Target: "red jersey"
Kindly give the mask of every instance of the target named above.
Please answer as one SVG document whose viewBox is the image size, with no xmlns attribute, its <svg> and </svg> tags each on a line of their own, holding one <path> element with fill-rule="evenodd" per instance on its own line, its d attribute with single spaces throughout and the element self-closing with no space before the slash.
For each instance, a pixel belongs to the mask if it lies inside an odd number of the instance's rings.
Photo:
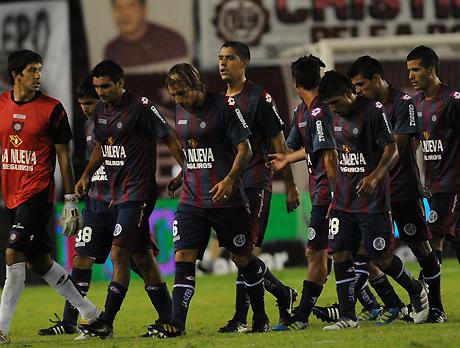
<svg viewBox="0 0 460 348">
<path fill-rule="evenodd" d="M 56 159 L 55 144 L 67 144 L 72 137 L 67 115 L 61 103 L 58 100 L 38 92 L 32 101 L 26 102 L 13 102 L 12 92 L 7 92 L 0 95 L 0 141 L 2 160 L 2 192 L 6 207 L 12 209 L 18 206 L 40 192 L 49 187 L 49 203 L 54 200 L 54 174 Z"/>
</svg>

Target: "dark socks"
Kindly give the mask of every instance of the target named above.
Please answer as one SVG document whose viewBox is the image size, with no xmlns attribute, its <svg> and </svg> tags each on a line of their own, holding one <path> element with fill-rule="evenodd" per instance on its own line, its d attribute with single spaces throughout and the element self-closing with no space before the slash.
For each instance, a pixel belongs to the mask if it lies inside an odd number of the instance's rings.
<svg viewBox="0 0 460 348">
<path fill-rule="evenodd" d="M 195 292 L 195 263 L 191 262 L 175 262 L 176 270 L 174 283 L 174 287 L 172 293 L 172 313 L 173 321 L 180 329 L 185 330 L 186 319 L 190 302 Z"/>
<path fill-rule="evenodd" d="M 304 279 L 303 284 L 302 296 L 300 302 L 300 303 L 295 312 L 295 318 L 304 323 L 307 323 L 310 314 L 312 310 L 313 306 L 315 306 L 317 300 L 322 292 L 323 286 L 313 282 Z"/>
<path fill-rule="evenodd" d="M 145 289 L 149 297 L 151 302 L 156 310 L 159 316 L 159 321 L 162 322 L 167 323 L 171 322 L 172 318 L 172 301 L 169 293 L 167 287 L 166 283 L 163 283 L 157 286 L 146 286 Z"/>
<path fill-rule="evenodd" d="M 353 265 L 353 262 L 351 260 L 343 262 L 334 262 L 334 266 L 336 281 L 336 286 L 339 303 L 339 307 L 340 317 L 344 319 L 351 319 L 356 321 L 355 304 L 355 290 L 354 288 L 356 279 L 355 272 Z"/>
<path fill-rule="evenodd" d="M 272 274 L 268 268 L 267 267 L 264 276 L 264 283 L 265 289 L 273 295 L 279 301 L 283 301 L 288 295 L 289 297 L 289 291 L 288 287 L 283 284 Z"/>
<path fill-rule="evenodd" d="M 440 265 L 434 251 L 427 256 L 419 261 L 419 263 L 422 268 L 423 274 L 423 278 L 429 288 L 428 297 L 431 308 L 443 309 L 441 297 L 441 274 Z"/>
<path fill-rule="evenodd" d="M 390 265 L 387 269 L 383 270 L 386 274 L 390 276 L 410 294 L 419 293 L 422 287 L 420 283 L 416 281 L 410 272 L 404 265 L 400 258 L 394 254 Z"/>
<path fill-rule="evenodd" d="M 244 278 L 240 270 L 238 270 L 236 282 L 236 295 L 235 312 L 234 319 L 247 324 L 247 314 L 249 309 L 250 303 L 249 297 L 244 283 Z"/>
<path fill-rule="evenodd" d="M 403 304 L 399 297 L 396 293 L 393 287 L 384 273 L 382 276 L 369 281 L 370 283 L 377 293 L 377 295 L 382 299 L 383 303 L 386 308 L 399 308 L 403 307 Z"/>
<path fill-rule="evenodd" d="M 82 296 L 86 296 L 86 295 L 89 290 L 91 281 L 92 271 L 91 269 L 87 270 L 83 269 L 73 268 L 71 272 L 71 278 L 75 286 Z M 71 305 L 67 300 L 65 303 L 63 314 L 63 319 L 62 321 L 68 324 L 76 326 L 77 325 L 78 317 L 79 313 L 77 309 Z"/>
<path fill-rule="evenodd" d="M 355 297 L 359 300 L 361 304 L 365 309 L 378 308 L 379 306 L 374 296 L 367 285 L 367 282 L 369 274 L 369 263 L 367 257 L 363 255 L 357 255 L 353 260 L 355 271 L 356 276 L 355 289 Z"/>
<path fill-rule="evenodd" d="M 264 297 L 264 275 L 266 267 L 264 263 L 258 257 L 253 257 L 249 263 L 245 266 L 239 269 L 244 277 L 244 281 L 246 288 L 254 314 L 254 318 L 265 318 Z"/>
<path fill-rule="evenodd" d="M 120 309 L 128 289 L 120 283 L 112 281 L 109 285 L 106 299 L 104 312 L 102 318 L 109 326 L 113 327 L 114 320 L 117 313 Z"/>
</svg>

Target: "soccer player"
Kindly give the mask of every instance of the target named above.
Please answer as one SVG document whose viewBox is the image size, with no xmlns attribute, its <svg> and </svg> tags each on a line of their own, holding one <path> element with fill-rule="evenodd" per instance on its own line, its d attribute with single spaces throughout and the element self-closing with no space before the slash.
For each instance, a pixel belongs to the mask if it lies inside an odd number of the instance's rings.
<svg viewBox="0 0 460 348">
<path fill-rule="evenodd" d="M 276 153 L 286 153 L 283 130 L 285 124 L 280 117 L 272 96 L 262 88 L 246 79 L 246 69 L 250 61 L 250 50 L 244 43 L 237 41 L 230 41 L 223 44 L 220 50 L 218 59 L 221 78 L 227 85 L 225 96 L 235 101 L 242 113 L 252 134 L 249 139 L 253 153 L 247 168 L 242 175 L 243 186 L 249 202 L 249 208 L 251 216 L 252 234 L 253 241 L 259 253 L 263 241 L 268 222 L 272 192 L 272 171 L 264 165 L 268 160 L 268 153 L 271 145 Z M 297 296 L 297 291 L 283 284 L 266 268 L 264 279 L 265 289 L 276 297 L 280 316 L 280 323 L 284 323 L 290 318 L 293 304 Z M 238 271 L 236 283 L 236 299 L 234 316 L 227 324 L 218 330 L 223 333 L 247 331 L 247 315 L 249 307 L 249 300 L 241 271 Z M 292 212 L 299 204 L 299 195 L 293 177 L 290 165 L 287 165 L 282 171 L 286 189 L 286 204 L 288 213 Z"/>
<path fill-rule="evenodd" d="M 103 163 L 109 181 L 112 203 L 115 209 L 116 219 L 111 242 L 111 258 L 114 268 L 112 281 L 109 285 L 105 305 L 105 310 L 96 322 L 81 326 L 82 330 L 103 338 L 113 336 L 113 322 L 127 292 L 130 278 L 131 258 L 140 271 L 148 294 L 159 313 L 169 316 L 170 303 L 165 284 L 154 256 L 159 252 L 150 236 L 149 219 L 156 201 L 155 163 L 156 157 L 156 138 L 161 138 L 170 149 L 172 154 L 181 166 L 183 162 L 179 141 L 155 107 L 147 98 L 136 95 L 125 89 L 123 71 L 120 66 L 112 61 L 101 61 L 92 71 L 93 83 L 100 100 L 97 104 L 93 118 L 95 139 L 95 146 L 88 164 L 81 178 L 74 188 L 78 195 L 86 194 L 90 186 L 90 180 Z"/>
<path fill-rule="evenodd" d="M 321 79 L 320 71 L 326 65 L 318 58 L 311 55 L 302 57 L 291 64 L 291 70 L 296 90 L 302 101 L 297 107 L 294 112 L 292 128 L 287 141 L 287 145 L 290 150 L 289 155 L 277 154 L 270 164 L 275 170 L 279 170 L 289 164 L 306 159 L 309 172 L 309 189 L 312 206 L 310 222 L 308 230 L 308 242 L 306 252 L 308 263 L 307 276 L 303 283 L 303 289 L 300 304 L 296 309 L 293 317 L 283 325 L 274 326 L 273 331 L 300 330 L 308 328 L 308 319 L 313 307 L 320 295 L 328 275 L 328 257 L 327 253 L 328 241 L 328 211 L 331 200 L 331 192 L 328 177 L 334 177 L 337 169 L 337 154 L 332 125 L 333 116 L 328 107 L 318 96 L 318 89 Z"/>
<path fill-rule="evenodd" d="M 441 298 L 440 279 L 441 275 L 439 262 L 429 243 L 431 236 L 426 225 L 419 171 L 416 160 L 416 150 L 414 142 L 418 136 L 417 117 L 415 107 L 409 95 L 395 89 L 385 80 L 383 68 L 379 61 L 369 56 L 364 56 L 357 59 L 350 68 L 348 74 L 358 94 L 379 101 L 383 104 L 390 123 L 392 127 L 398 148 L 399 160 L 390 172 L 391 206 L 392 216 L 398 228 L 401 240 L 407 242 L 417 259 L 422 269 L 424 282 L 429 286 L 428 297 L 431 309 L 427 322 L 436 322 L 445 316 L 441 316 L 435 321 L 433 315 L 439 311 L 443 311 Z M 394 297 L 381 297 L 387 307 L 379 320 L 392 321 L 397 317 L 401 301 Z M 371 270 L 370 275 L 372 283 L 380 295 L 393 293 L 381 285 L 391 286 L 383 273 L 376 277 Z"/>
<path fill-rule="evenodd" d="M 442 252 L 443 242 L 446 235 L 456 236 L 456 224 L 459 214 L 458 202 L 460 189 L 460 139 L 458 135 L 460 128 L 460 93 L 452 88 L 442 83 L 437 76 L 439 61 L 437 54 L 430 48 L 425 46 L 418 46 L 407 55 L 407 66 L 409 73 L 409 79 L 413 86 L 419 93 L 413 97 L 416 106 L 419 128 L 419 136 L 423 153 L 424 177 L 424 190 L 429 200 L 430 210 L 428 217 L 428 226 L 432 235 L 431 246 L 439 261 L 442 265 Z M 430 312 L 429 321 L 442 323 L 447 320 L 439 298 L 437 303 L 433 303 Z M 423 268 L 423 275 L 430 288 L 433 284 Z"/>
<path fill-rule="evenodd" d="M 251 157 L 250 134 L 249 127 L 233 98 L 227 98 L 220 94 L 208 93 L 197 69 L 187 63 L 172 66 L 166 78 L 166 85 L 170 94 L 176 102 L 176 131 L 183 147 L 186 159 L 184 167 L 183 186 L 178 207 L 176 212 L 173 230 L 176 270 L 173 293 L 173 325 L 158 325 L 156 329 L 158 338 L 181 336 L 185 334 L 187 312 L 195 290 L 195 261 L 201 257 L 210 237 L 210 229 L 214 228 L 220 245 L 227 248 L 233 261 L 242 273 L 254 313 L 251 332 L 265 332 L 269 330 L 268 320 L 264 307 L 264 287 L 263 283 L 266 266 L 262 261 L 253 255 L 253 244 L 251 236 L 251 222 L 245 203 L 244 189 L 240 179 Z"/>
<path fill-rule="evenodd" d="M 368 259 L 375 262 L 385 273 L 389 275 L 409 293 L 414 313 L 414 323 L 425 322 L 429 311 L 427 295 L 425 289 L 410 273 L 399 258 L 392 253 L 393 244 L 392 221 L 390 213 L 390 199 L 389 170 L 398 160 L 398 150 L 382 104 L 355 94 L 353 86 L 349 78 L 335 70 L 325 73 L 319 87 L 319 95 L 337 115 L 334 120 L 334 135 L 339 158 L 337 176 L 332 181 L 335 186 L 329 230 L 329 247 L 333 253 L 337 292 L 339 301 L 340 320 L 332 325 L 326 326 L 324 330 L 335 330 L 358 327 L 355 311 L 355 301 L 354 288 L 356 281 L 352 258 L 352 254 L 357 251 L 362 241 Z"/>
<path fill-rule="evenodd" d="M 52 213 L 55 187 L 53 178 L 57 154 L 64 185 L 65 201 L 62 222 L 65 235 L 75 233 L 81 223 L 77 205 L 78 199 L 73 193 L 74 178 L 69 146 L 72 135 L 66 112 L 59 101 L 40 92 L 42 64 L 42 56 L 30 50 L 17 50 L 8 55 L 8 74 L 13 84 L 13 90 L 0 95 L 0 143 L 2 154 L 2 191 L 4 200 L 12 226 L 6 251 L 6 281 L 3 289 L 0 310 L 0 343 L 8 343 L 10 326 L 21 294 L 25 286 L 26 266 L 39 275 L 78 310 L 83 318 L 90 322 L 99 314 L 95 306 L 86 299 L 78 292 L 65 269 L 50 258 L 51 237 L 46 231 L 47 223 Z"/>
</svg>

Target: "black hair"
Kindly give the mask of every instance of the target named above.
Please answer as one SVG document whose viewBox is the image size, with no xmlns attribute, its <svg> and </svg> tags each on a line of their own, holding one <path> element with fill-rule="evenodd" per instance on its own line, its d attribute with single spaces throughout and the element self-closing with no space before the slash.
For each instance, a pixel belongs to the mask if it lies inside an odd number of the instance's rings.
<svg viewBox="0 0 460 348">
<path fill-rule="evenodd" d="M 384 75 L 384 71 L 381 63 L 376 59 L 370 56 L 366 55 L 362 56 L 355 60 L 348 70 L 347 74 L 350 79 L 356 76 L 360 75 L 364 78 L 370 80 L 372 79 L 375 74 L 380 75 L 383 79 Z"/>
<path fill-rule="evenodd" d="M 247 59 L 249 62 L 251 58 L 249 47 L 247 45 L 240 41 L 228 41 L 223 44 L 221 48 L 225 48 L 230 47 L 235 49 L 236 53 L 239 57 L 241 59 Z"/>
<path fill-rule="evenodd" d="M 26 49 L 16 50 L 9 54 L 7 61 L 7 67 L 8 75 L 12 84 L 14 84 L 13 72 L 17 74 L 21 74 L 26 67 L 28 65 L 32 63 L 42 63 L 43 61 L 42 57 L 37 53 L 33 51 Z"/>
<path fill-rule="evenodd" d="M 421 65 L 425 68 L 435 67 L 435 71 L 437 72 L 439 67 L 439 58 L 436 53 L 432 48 L 422 45 L 413 49 L 408 55 L 406 60 L 408 61 L 421 59 Z"/>
<path fill-rule="evenodd" d="M 81 80 L 77 86 L 76 90 L 76 94 L 77 98 L 81 98 L 88 97 L 96 99 L 99 99 L 99 97 L 95 90 L 92 79 L 92 76 L 88 75 Z"/>
<path fill-rule="evenodd" d="M 309 90 L 319 86 L 321 80 L 320 71 L 321 67 L 325 68 L 325 63 L 315 56 L 309 55 L 298 58 L 295 62 L 291 63 L 291 70 L 292 76 L 295 80 L 296 84 L 307 90 Z"/>
<path fill-rule="evenodd" d="M 96 65 L 93 69 L 92 72 L 92 77 L 108 77 L 115 83 L 119 82 L 120 80 L 124 78 L 124 74 L 123 70 L 120 65 L 119 65 L 113 61 L 109 60 L 104 60 Z"/>
<path fill-rule="evenodd" d="M 327 71 L 321 80 L 319 87 L 319 94 L 321 99 L 327 99 L 335 97 L 340 95 L 344 95 L 348 91 L 354 91 L 354 89 L 351 80 L 345 75 L 337 71 Z"/>
</svg>

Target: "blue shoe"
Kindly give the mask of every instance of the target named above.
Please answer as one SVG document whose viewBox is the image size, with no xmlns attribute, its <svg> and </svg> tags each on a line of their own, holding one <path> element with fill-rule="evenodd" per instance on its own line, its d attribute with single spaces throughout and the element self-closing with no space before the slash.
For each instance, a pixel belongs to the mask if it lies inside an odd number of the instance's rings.
<svg viewBox="0 0 460 348">
<path fill-rule="evenodd" d="M 276 325 L 272 327 L 272 331 L 295 331 L 304 330 L 309 328 L 309 324 L 308 323 L 304 323 L 298 320 L 294 319 L 293 319 L 291 323 L 286 323 L 286 325 Z"/>
<path fill-rule="evenodd" d="M 399 308 L 384 308 L 381 313 L 379 317 L 377 318 L 376 325 L 378 326 L 385 325 L 389 324 L 398 318 L 400 310 Z"/>
<path fill-rule="evenodd" d="M 357 317 L 358 321 L 372 321 L 376 320 L 379 316 L 382 310 L 382 308 L 380 307 L 378 308 L 373 308 L 369 309 L 363 308 L 361 312 Z"/>
</svg>

